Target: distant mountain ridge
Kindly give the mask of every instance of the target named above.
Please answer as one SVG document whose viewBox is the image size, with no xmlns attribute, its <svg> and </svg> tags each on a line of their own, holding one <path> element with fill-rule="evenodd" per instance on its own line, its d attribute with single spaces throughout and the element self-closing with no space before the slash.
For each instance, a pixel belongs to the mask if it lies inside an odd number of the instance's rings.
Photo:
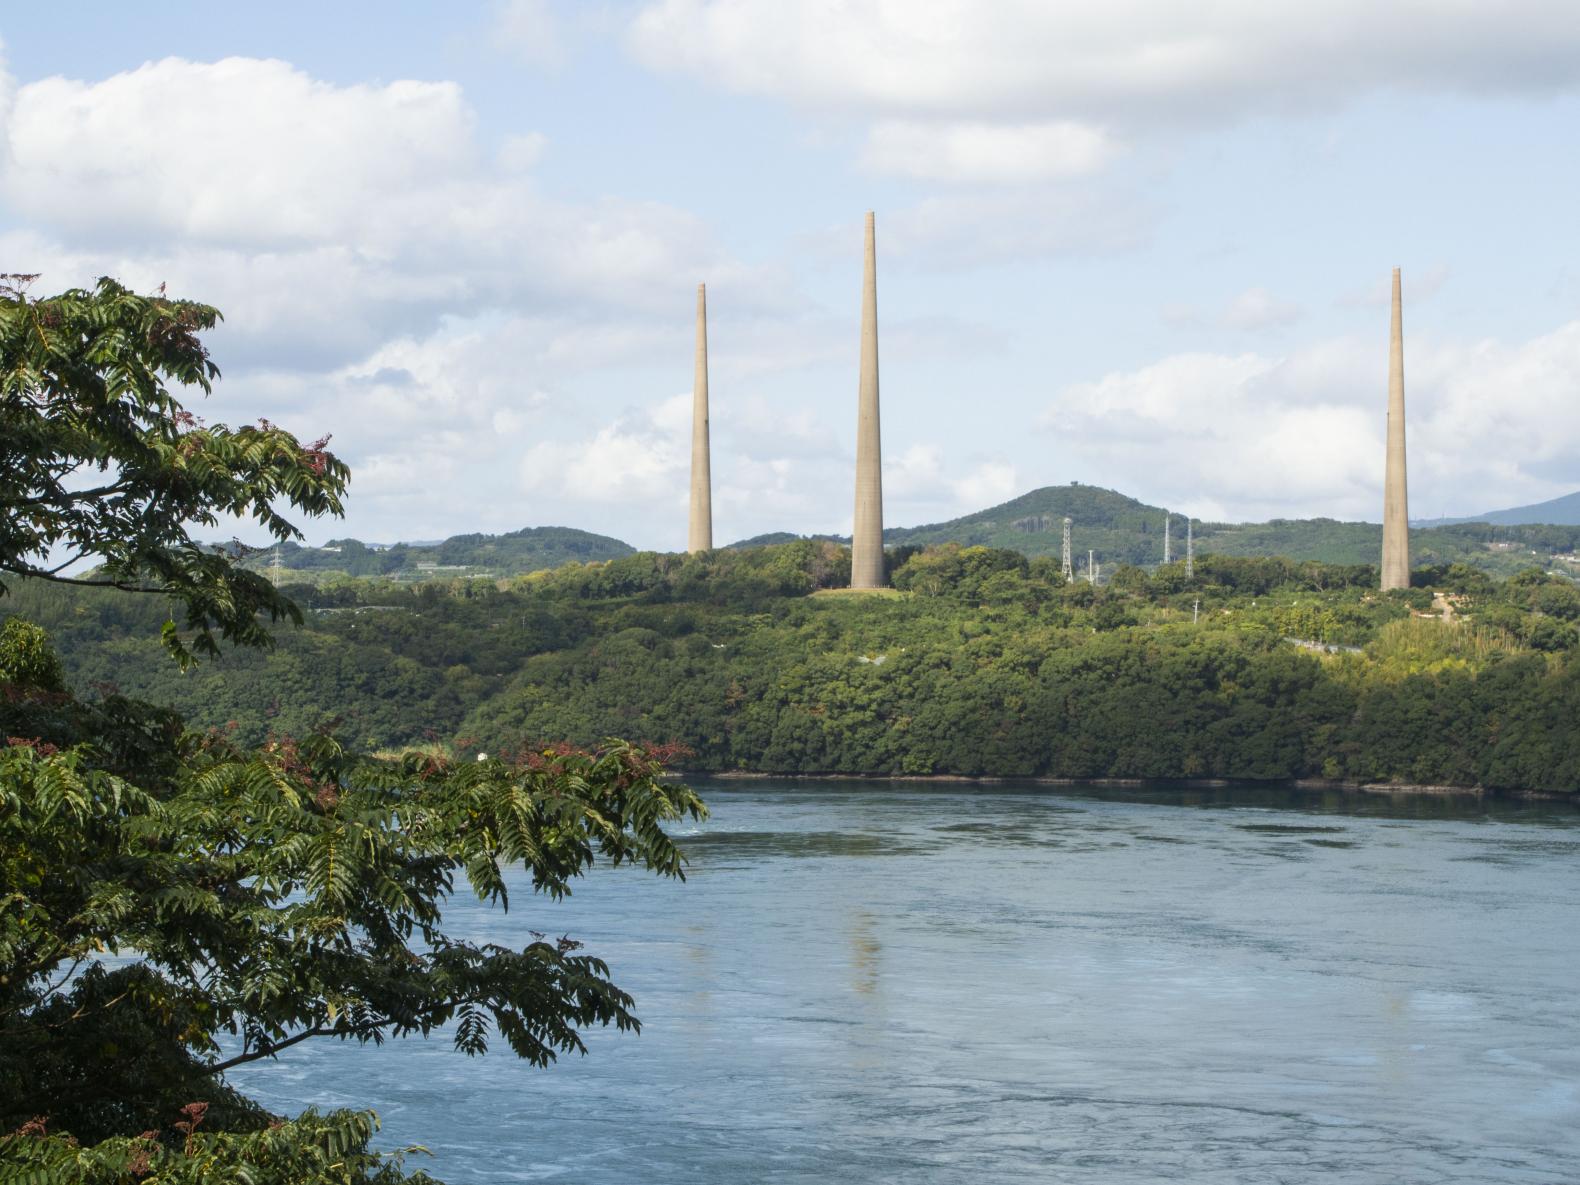
<svg viewBox="0 0 1580 1185">
<path fill-rule="evenodd" d="M 1008 502 L 944 522 L 886 529 L 885 545 L 919 547 L 948 543 L 1015 550 L 1032 557 L 1061 555 L 1064 518 L 1070 518 L 1074 569 L 1084 572 L 1089 552 L 1105 573 L 1125 563 L 1152 569 L 1163 561 L 1165 514 L 1169 520 L 1171 559 L 1183 560 L 1189 520 L 1199 555 L 1274 556 L 1339 564 L 1377 564 L 1381 547 L 1381 524 L 1322 518 L 1245 523 L 1196 521 L 1104 487 L 1074 483 L 1035 489 Z M 278 551 L 286 577 L 321 581 L 339 574 L 417 580 L 475 577 L 505 578 L 577 562 L 601 562 L 634 554 L 638 549 L 616 538 L 566 527 L 534 527 L 499 535 L 461 534 L 439 542 L 376 544 L 341 538 L 315 548 L 286 543 Z M 1505 525 L 1503 518 L 1412 525 L 1412 562 L 1416 566 L 1462 562 L 1505 575 L 1535 565 L 1546 567 L 1554 554 L 1572 555 L 1580 541 L 1580 495 L 1540 505 L 1576 504 L 1575 525 Z M 776 545 L 806 538 L 848 544 L 848 537 L 826 534 L 803 536 L 781 530 L 727 544 L 729 550 Z M 243 563 L 257 571 L 272 567 L 275 548 L 252 553 Z"/>
<path fill-rule="evenodd" d="M 1480 515 L 1464 518 L 1446 518 L 1422 521 L 1419 525 L 1427 527 L 1445 526 L 1476 522 L 1504 525 L 1580 525 L 1580 490 L 1542 503 L 1486 512 Z"/>
<path fill-rule="evenodd" d="M 1073 483 L 1036 489 L 1009 502 L 943 523 L 885 531 L 887 545 L 922 545 L 952 542 L 1017 550 L 1029 556 L 1059 556 L 1062 545 L 1063 518 L 1070 517 L 1074 568 L 1083 570 L 1089 550 L 1105 571 L 1121 563 L 1152 568 L 1163 561 L 1164 518 L 1169 516 L 1171 559 L 1180 560 L 1185 556 L 1187 517 L 1101 487 Z M 1376 564 L 1380 560 L 1381 524 L 1316 518 L 1255 523 L 1219 523 L 1190 519 L 1197 552 L 1239 556 L 1276 556 L 1338 564 Z M 1553 553 L 1572 553 L 1580 539 L 1580 527 L 1505 527 L 1487 523 L 1467 523 L 1437 528 L 1411 528 L 1413 566 L 1462 562 L 1505 574 L 1534 564 L 1544 566 Z"/>
<path fill-rule="evenodd" d="M 604 561 L 634 554 L 636 549 L 621 540 L 568 527 L 533 527 L 498 535 L 474 533 L 454 536 L 436 543 L 367 544 L 352 538 L 331 540 L 319 548 L 286 543 L 278 548 L 280 567 L 290 574 L 317 580 L 340 573 L 349 576 L 380 576 L 395 579 L 430 579 L 450 577 L 505 577 L 559 567 L 571 562 Z M 267 570 L 273 566 L 277 549 L 272 547 L 252 553 L 242 562 L 253 570 Z"/>
</svg>

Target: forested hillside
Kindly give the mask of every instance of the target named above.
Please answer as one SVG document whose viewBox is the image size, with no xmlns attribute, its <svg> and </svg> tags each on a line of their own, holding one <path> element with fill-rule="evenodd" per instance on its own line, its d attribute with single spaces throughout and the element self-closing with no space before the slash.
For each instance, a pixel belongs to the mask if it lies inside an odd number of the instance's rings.
<svg viewBox="0 0 1580 1185">
<path fill-rule="evenodd" d="M 834 544 L 806 542 L 693 556 L 646 553 L 514 579 L 413 586 L 373 580 L 298 593 L 318 606 L 268 654 L 237 653 L 183 675 L 148 641 L 164 611 L 156 602 L 130 612 L 126 599 L 21 585 L 6 606 L 49 627 L 79 689 L 109 683 L 251 741 L 329 724 L 359 743 L 393 747 L 435 740 L 495 752 L 538 739 L 587 743 L 612 734 L 687 745 L 696 769 L 903 774 L 1278 778 L 1308 776 L 1580 791 L 1580 587 L 1534 570 L 1502 583 L 1464 565 L 1418 569 L 1419 589 L 1378 594 L 1375 568 L 1203 555 L 1191 580 L 1180 566 L 1115 568 L 1108 584 L 1064 583 L 1054 560 L 958 545 L 891 551 L 892 595 L 845 595 L 849 553 Z"/>
</svg>

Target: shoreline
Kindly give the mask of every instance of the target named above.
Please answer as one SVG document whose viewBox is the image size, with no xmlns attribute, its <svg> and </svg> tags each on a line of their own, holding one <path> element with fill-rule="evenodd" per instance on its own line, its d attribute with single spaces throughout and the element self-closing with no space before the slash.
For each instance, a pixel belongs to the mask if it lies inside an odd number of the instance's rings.
<svg viewBox="0 0 1580 1185">
<path fill-rule="evenodd" d="M 1580 803 L 1580 792 L 1537 790 L 1491 790 L 1484 787 L 1435 784 L 1365 782 L 1342 779 L 1304 778 L 1284 780 L 1263 780 L 1220 778 L 1082 778 L 1039 776 L 1018 777 L 949 774 L 823 773 L 779 773 L 751 770 L 716 771 L 676 769 L 677 777 L 703 777 L 724 781 L 786 780 L 793 781 L 907 782 L 993 786 L 1011 783 L 1052 786 L 1142 787 L 1164 784 L 1192 789 L 1286 787 L 1314 793 L 1333 791 L 1386 796 L 1430 796 L 1541 800 Z"/>
</svg>

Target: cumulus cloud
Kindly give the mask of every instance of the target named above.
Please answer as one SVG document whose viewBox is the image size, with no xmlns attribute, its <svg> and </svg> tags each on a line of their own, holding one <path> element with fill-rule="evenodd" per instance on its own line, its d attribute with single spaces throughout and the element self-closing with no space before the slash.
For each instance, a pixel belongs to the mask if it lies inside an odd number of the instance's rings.
<svg viewBox="0 0 1580 1185">
<path fill-rule="evenodd" d="M 1024 493 L 1015 464 L 1001 457 L 978 460 L 962 474 L 952 465 L 944 447 L 934 442 L 916 442 L 885 454 L 883 468 L 886 521 L 891 525 L 934 521 L 980 510 Z"/>
<path fill-rule="evenodd" d="M 221 306 L 229 320 L 227 345 L 245 360 L 295 349 L 302 363 L 347 364 L 392 335 L 432 330 L 442 318 L 507 307 L 647 315 L 669 309 L 686 287 L 682 277 L 704 273 L 735 284 L 758 308 L 775 290 L 719 250 L 701 220 L 672 206 L 607 198 L 581 205 L 553 199 L 536 186 L 530 168 L 546 143 L 539 133 L 521 132 L 490 155 L 479 147 L 473 113 L 455 83 L 406 81 L 344 87 L 323 82 L 284 62 L 236 58 L 205 64 L 171 58 L 95 82 L 50 78 L 17 87 L 4 130 L 10 153 L 0 161 L 0 201 L 29 230 L 6 245 L 23 248 L 10 256 L 62 283 L 111 272 L 141 286 L 163 283 Z"/>
<path fill-rule="evenodd" d="M 1308 345 L 1285 356 L 1184 353 L 1061 390 L 1043 412 L 1042 427 L 1076 446 L 1087 473 L 1131 474 L 1142 494 L 1203 516 L 1379 518 L 1385 424 L 1385 343 L 1346 338 Z M 1571 396 L 1580 385 L 1580 321 L 1525 343 L 1467 345 L 1419 339 L 1407 343 L 1406 371 L 1412 505 L 1452 514 L 1545 499 L 1571 490 L 1580 449 L 1580 408 Z"/>
<path fill-rule="evenodd" d="M 580 435 L 569 435 L 560 424 L 526 450 L 519 460 L 519 488 L 539 521 L 546 515 L 580 523 L 605 521 L 611 533 L 662 547 L 684 547 L 685 508 L 689 498 L 691 399 L 689 391 L 644 408 L 630 408 L 610 422 L 588 425 Z M 776 529 L 802 533 L 849 530 L 851 456 L 813 415 L 800 410 L 781 412 L 763 399 L 748 397 L 712 425 L 712 479 L 715 537 L 720 543 Z"/>
<path fill-rule="evenodd" d="M 1551 0 L 1511 0 L 1498 6 L 1437 4 L 1427 0 L 1334 0 L 1319 6 L 1268 5 L 1260 0 L 1229 0 L 1203 8 L 1159 0 L 1078 0 L 1068 3 L 1014 0 L 986 5 L 968 0 L 904 0 L 786 5 L 773 0 L 658 0 L 637 12 L 627 34 L 631 50 L 651 67 L 695 74 L 741 92 L 771 95 L 813 105 L 855 105 L 879 114 L 941 117 L 1119 119 L 1134 123 L 1237 117 L 1269 107 L 1344 103 L 1367 91 L 1390 88 L 1541 94 L 1576 88 L 1580 33 L 1569 5 Z"/>
<path fill-rule="evenodd" d="M 1007 501 L 1025 491 L 1021 484 L 1018 470 L 1011 462 L 1001 459 L 991 459 L 980 463 L 964 476 L 950 482 L 950 488 L 961 512 L 971 512 Z"/>
<path fill-rule="evenodd" d="M 944 465 L 944 453 L 940 446 L 930 443 L 916 443 L 902 450 L 892 450 L 884 457 L 883 470 L 884 493 L 887 499 L 903 499 L 932 498 L 943 483 Z"/>
<path fill-rule="evenodd" d="M 452 82 L 326 83 L 283 61 L 235 58 L 209 63 L 170 58 L 98 80 L 50 78 L 19 85 L 0 71 L 0 205 L 14 229 L 0 231 L 0 251 L 16 270 L 40 271 L 50 291 L 111 274 L 144 291 L 158 286 L 220 306 L 227 319 L 208 341 L 227 377 L 201 411 L 211 419 L 250 420 L 262 413 L 311 438 L 328 431 L 354 471 L 350 528 L 379 537 L 432 537 L 457 528 L 507 530 L 543 520 L 522 497 L 520 459 L 543 441 L 546 419 L 569 441 L 577 424 L 597 424 L 631 397 L 614 378 L 677 361 L 687 375 L 690 287 L 701 274 L 726 293 L 744 338 L 779 342 L 751 363 L 759 368 L 792 365 L 816 332 L 781 273 L 740 264 L 719 248 L 701 219 L 669 205 L 610 197 L 573 203 L 544 192 L 532 172 L 548 141 L 525 129 L 486 149 L 461 89 Z M 589 439 L 608 468 L 598 488 L 646 496 L 671 463 L 634 448 L 634 422 Z M 588 477 L 545 463 L 561 489 L 593 493 Z"/>
<path fill-rule="evenodd" d="M 7 124 L 12 155 L 0 184 L 7 205 L 37 226 L 55 227 L 92 240 L 112 234 L 118 244 L 139 237 L 275 247 L 364 239 L 389 202 L 412 192 L 433 193 L 434 179 L 471 173 L 476 165 L 471 114 L 456 84 L 403 81 L 381 86 L 336 87 L 315 80 L 284 62 L 236 58 L 201 64 L 170 58 L 95 83 L 52 77 L 19 88 Z"/>
<path fill-rule="evenodd" d="M 683 547 L 685 507 L 689 496 L 690 395 L 685 393 L 644 409 L 629 409 L 610 422 L 591 425 L 575 436 L 555 428 L 525 451 L 519 462 L 520 490 L 539 515 L 555 514 L 580 523 L 618 514 L 619 526 L 611 530 L 671 547 Z M 846 444 L 810 411 L 780 409 L 768 401 L 750 397 L 736 403 L 728 417 L 713 418 L 711 470 L 716 539 L 722 542 L 779 529 L 799 534 L 851 532 L 855 459 Z M 895 525 L 941 520 L 1006 500 L 1021 492 L 1016 467 L 1005 458 L 978 459 L 962 471 L 936 442 L 914 442 L 889 449 L 883 464 L 886 520 Z"/>
<path fill-rule="evenodd" d="M 1500 5 L 1442 4 L 1424 0 L 1331 0 L 1320 5 L 1267 4 L 1264 0 L 1230 0 L 1205 6 L 1162 0 L 998 0 L 876 0 L 787 4 L 779 0 L 651 0 L 633 15 L 625 43 L 635 58 L 656 71 L 685 74 L 733 92 L 781 99 L 820 116 L 833 113 L 870 122 L 862 161 L 877 172 L 944 182 L 1003 183 L 1081 176 L 1100 170 L 1133 139 L 1183 127 L 1207 127 L 1274 113 L 1328 111 L 1381 91 L 1547 96 L 1580 88 L 1580 24 L 1563 0 L 1510 0 Z"/>
<path fill-rule="evenodd" d="M 691 395 L 674 396 L 651 410 L 632 410 L 615 422 L 599 428 L 591 437 L 575 442 L 546 441 L 529 447 L 521 462 L 522 488 L 529 493 L 549 492 L 577 502 L 610 503 L 656 500 L 679 505 L 685 491 L 689 457 L 677 428 L 689 413 Z"/>
</svg>

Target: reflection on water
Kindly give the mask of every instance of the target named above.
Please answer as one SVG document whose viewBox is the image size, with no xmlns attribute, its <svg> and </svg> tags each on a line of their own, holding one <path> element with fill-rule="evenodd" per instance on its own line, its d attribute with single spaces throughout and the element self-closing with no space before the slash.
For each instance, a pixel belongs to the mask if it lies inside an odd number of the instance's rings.
<svg viewBox="0 0 1580 1185">
<path fill-rule="evenodd" d="M 737 782 L 701 785 L 715 815 L 682 837 L 692 862 L 685 886 L 622 871 L 596 873 L 561 905 L 522 896 L 507 916 L 458 897 L 446 919 L 464 936 L 520 945 L 532 928 L 581 937 L 637 997 L 643 1035 L 592 1034 L 590 1056 L 537 1072 L 500 1053 L 469 1060 L 436 1039 L 367 1049 L 318 1045 L 236 1074 L 235 1082 L 287 1111 L 308 1104 L 377 1106 L 390 1143 L 425 1142 L 438 1154 L 432 1171 L 454 1182 L 1156 1182 L 1573 1182 L 1580 1151 L 1580 1023 L 1572 1003 L 1580 966 L 1573 920 L 1580 905 L 1580 814 L 1567 804 L 1160 785 L 1063 787 Z"/>
<path fill-rule="evenodd" d="M 874 915 L 863 909 L 855 909 L 850 912 L 849 919 L 853 989 L 864 995 L 872 995 L 877 988 L 879 980 L 879 958 L 882 947 L 875 933 L 876 929 Z"/>
</svg>

